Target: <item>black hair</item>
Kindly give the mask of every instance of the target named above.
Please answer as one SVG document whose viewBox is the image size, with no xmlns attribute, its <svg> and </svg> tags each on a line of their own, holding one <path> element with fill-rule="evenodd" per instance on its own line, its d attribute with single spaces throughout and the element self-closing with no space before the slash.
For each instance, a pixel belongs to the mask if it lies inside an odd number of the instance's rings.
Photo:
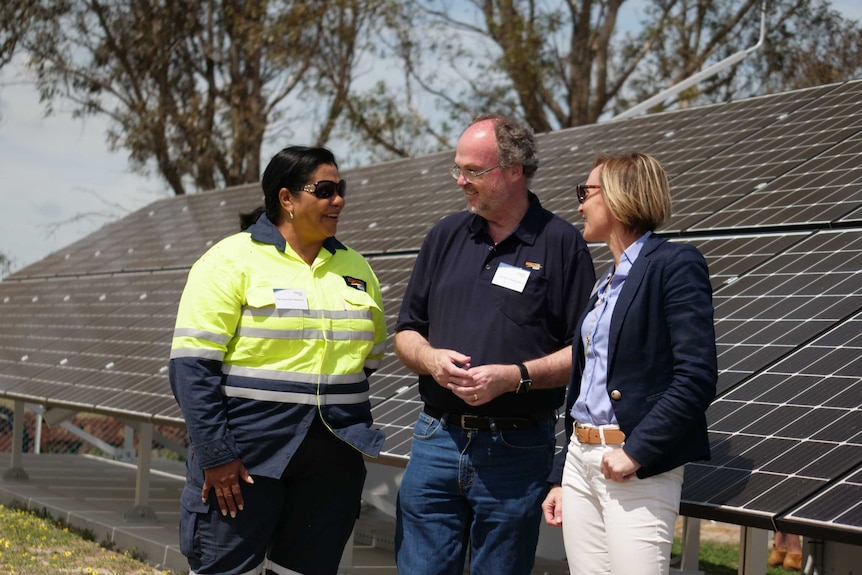
<svg viewBox="0 0 862 575">
<path fill-rule="evenodd" d="M 318 147 L 291 146 L 283 149 L 273 156 L 264 171 L 261 182 L 264 195 L 264 206 L 259 207 L 248 213 L 239 213 L 241 231 L 245 230 L 257 221 L 261 214 L 265 213 L 271 222 L 278 226 L 284 216 L 282 212 L 279 196 L 279 191 L 284 187 L 294 195 L 298 195 L 302 187 L 307 184 L 312 174 L 317 170 L 320 165 L 333 165 L 338 167 L 333 153 L 326 148 Z"/>
</svg>

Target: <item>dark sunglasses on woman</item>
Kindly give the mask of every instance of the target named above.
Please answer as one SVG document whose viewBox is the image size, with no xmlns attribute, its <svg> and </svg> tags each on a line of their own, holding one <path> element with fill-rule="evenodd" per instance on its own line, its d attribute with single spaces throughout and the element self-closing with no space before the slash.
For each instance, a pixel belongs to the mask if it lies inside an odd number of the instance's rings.
<svg viewBox="0 0 862 575">
<path fill-rule="evenodd" d="M 312 184 L 308 184 L 303 187 L 302 190 L 310 193 L 320 199 L 329 199 L 337 192 L 339 196 L 344 197 L 346 192 L 346 181 L 342 179 L 338 182 L 327 180 L 322 180 Z"/>
</svg>

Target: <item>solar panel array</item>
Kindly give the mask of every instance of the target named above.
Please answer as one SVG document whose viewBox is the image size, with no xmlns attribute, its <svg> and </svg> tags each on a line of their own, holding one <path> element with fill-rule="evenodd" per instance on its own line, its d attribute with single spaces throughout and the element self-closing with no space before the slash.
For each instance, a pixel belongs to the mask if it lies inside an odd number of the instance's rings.
<svg viewBox="0 0 862 575">
<path fill-rule="evenodd" d="M 559 131 L 538 136 L 541 166 L 531 186 L 546 207 L 579 225 L 573 186 L 586 180 L 595 152 L 638 148 L 656 155 L 671 175 L 675 214 L 662 233 L 672 240 L 695 243 L 708 259 L 714 292 L 719 368 L 719 396 L 708 411 L 713 459 L 688 465 L 681 512 L 687 515 L 862 544 L 862 196 L 862 82 L 856 81 Z M 215 192 L 161 200 L 70 245 L 0 283 L 0 397 L 182 426 L 182 419 L 167 384 L 166 367 L 174 314 L 188 268 L 213 243 L 238 229 L 237 214 L 263 203 L 259 185 L 249 185 Z M 415 377 L 395 357 L 391 344 L 395 318 L 418 251 L 428 229 L 444 215 L 464 208 L 462 195 L 447 173 L 454 152 L 448 152 L 341 171 L 349 183 L 348 208 L 339 226 L 339 238 L 366 255 L 382 283 L 390 341 L 387 355 L 371 386 L 375 422 L 387 432 L 386 460 L 403 464 L 409 456 L 412 425 L 421 406 Z M 598 274 L 606 271 L 612 259 L 604 245 L 591 247 Z"/>
</svg>

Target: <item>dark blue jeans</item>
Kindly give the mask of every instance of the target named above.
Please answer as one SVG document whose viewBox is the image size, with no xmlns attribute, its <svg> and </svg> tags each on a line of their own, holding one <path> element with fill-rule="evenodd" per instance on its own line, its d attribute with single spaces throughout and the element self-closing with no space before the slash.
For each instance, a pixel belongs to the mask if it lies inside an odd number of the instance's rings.
<svg viewBox="0 0 862 575">
<path fill-rule="evenodd" d="M 536 428 L 524 430 L 466 430 L 454 425 L 442 426 L 440 421 L 422 412 L 414 428 L 411 455 L 400 486 L 397 511 L 396 556 L 399 573 L 407 575 L 461 575 L 469 548 L 471 575 L 528 575 L 534 565 L 541 515 L 541 504 L 548 490 L 547 480 L 554 451 L 554 420 L 538 421 Z"/>
</svg>

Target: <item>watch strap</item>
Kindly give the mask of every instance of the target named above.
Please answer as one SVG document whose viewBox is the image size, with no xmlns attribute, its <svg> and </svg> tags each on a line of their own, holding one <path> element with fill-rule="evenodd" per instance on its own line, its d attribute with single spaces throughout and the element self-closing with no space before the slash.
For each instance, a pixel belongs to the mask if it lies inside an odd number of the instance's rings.
<svg viewBox="0 0 862 575">
<path fill-rule="evenodd" d="M 526 367 L 523 363 L 517 363 L 520 373 L 520 379 L 519 384 L 516 390 L 516 394 L 523 394 L 528 392 L 532 384 L 532 380 Z"/>
</svg>

